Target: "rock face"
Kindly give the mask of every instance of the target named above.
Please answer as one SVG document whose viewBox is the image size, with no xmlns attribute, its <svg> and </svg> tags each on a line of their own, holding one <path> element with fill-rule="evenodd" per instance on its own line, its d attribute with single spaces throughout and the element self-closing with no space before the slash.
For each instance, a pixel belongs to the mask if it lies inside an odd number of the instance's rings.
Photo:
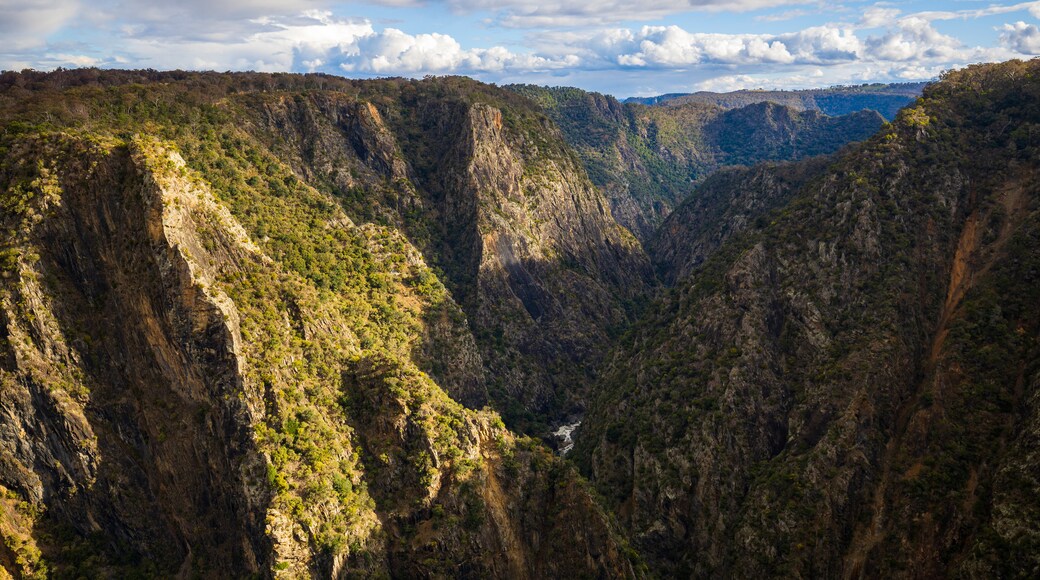
<svg viewBox="0 0 1040 580">
<path fill-rule="evenodd" d="M 522 153 L 526 133 L 506 126 L 509 103 L 487 103 L 444 80 L 423 85 L 450 97 L 401 96 L 413 83 L 370 85 L 320 77 L 94 72 L 4 75 L 0 234 L 0 531 L 0 565 L 13 576 L 282 576 L 623 577 L 640 573 L 636 558 L 574 470 L 536 441 L 512 435 L 493 411 L 466 409 L 509 396 L 521 408 L 552 408 L 553 364 L 569 364 L 574 377 L 588 377 L 605 348 L 607 325 L 626 321 L 625 296 L 641 292 L 651 271 L 638 243 L 610 219 L 609 211 L 551 130 Z M 454 112 L 440 135 L 422 134 L 443 149 L 443 175 L 401 153 L 424 143 L 402 138 L 398 115 L 421 107 Z M 557 399 L 581 402 L 586 386 L 577 381 Z M 488 383 L 503 367 L 519 377 L 504 386 Z M 488 318 L 504 311 L 528 317 L 496 326 Z M 536 333 L 522 344 L 506 332 Z"/>
<path fill-rule="evenodd" d="M 610 200 L 612 213 L 618 221 L 646 243 L 669 214 L 693 191 L 694 187 L 720 168 L 732 165 L 751 165 L 766 161 L 787 161 L 833 152 L 850 142 L 866 139 L 880 128 L 885 120 L 876 112 L 856 109 L 841 117 L 829 117 L 816 110 L 800 110 L 772 102 L 749 102 L 733 110 L 708 103 L 692 102 L 683 106 L 649 107 L 633 103 L 621 103 L 611 97 L 570 88 L 550 88 L 517 85 L 507 87 L 538 102 L 559 126 L 582 160 L 592 181 Z"/>
<path fill-rule="evenodd" d="M 1036 508 L 1038 463 L 1035 451 L 1040 340 L 1038 152 L 1040 148 L 1040 63 L 1013 62 L 952 72 L 878 135 L 823 167 L 763 168 L 717 176 L 667 222 L 652 246 L 676 283 L 617 350 L 596 402 L 580 427 L 573 455 L 617 512 L 653 568 L 665 576 L 932 577 L 1005 577 L 1037 573 Z"/>
<path fill-rule="evenodd" d="M 249 429 L 257 408 L 242 394 L 236 312 L 224 293 L 210 289 L 206 264 L 190 261 L 185 254 L 200 245 L 183 204 L 203 204 L 178 184 L 159 185 L 147 168 L 143 153 L 137 148 L 110 149 L 72 139 L 41 139 L 16 143 L 7 158 L 4 293 L 4 486 L 30 505 L 48 509 L 47 518 L 72 525 L 83 535 L 99 533 L 118 546 L 143 547 L 139 554 L 167 570 L 188 567 L 192 559 L 223 554 L 230 569 L 253 569 L 268 543 L 262 532 L 264 497 L 249 480 L 263 468 Z M 222 259 L 233 260 L 250 249 L 230 242 Z M 43 159 L 69 160 L 59 165 Z"/>
<path fill-rule="evenodd" d="M 367 86 L 373 100 L 363 103 L 340 94 L 274 99 L 256 95 L 247 103 L 252 130 L 300 174 L 346 202 L 355 219 L 378 219 L 399 226 L 443 274 L 444 281 L 468 318 L 478 349 L 481 366 L 455 381 L 464 385 L 450 393 L 474 408 L 491 401 L 511 424 L 526 428 L 538 421 L 581 409 L 613 331 L 629 323 L 634 303 L 645 295 L 654 276 L 639 243 L 614 221 L 607 203 L 590 184 L 582 168 L 551 123 L 526 100 L 464 79 L 449 79 L 439 83 L 386 83 Z M 445 373 L 467 368 L 448 363 Z"/>
</svg>

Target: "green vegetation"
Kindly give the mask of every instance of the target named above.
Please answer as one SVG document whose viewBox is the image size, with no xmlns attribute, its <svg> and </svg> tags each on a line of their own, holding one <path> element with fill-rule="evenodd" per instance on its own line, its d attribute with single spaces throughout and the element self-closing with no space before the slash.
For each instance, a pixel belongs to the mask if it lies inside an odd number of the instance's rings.
<svg viewBox="0 0 1040 580">
<path fill-rule="evenodd" d="M 865 110 L 877 111 L 888 120 L 894 119 L 901 108 L 912 103 L 928 83 L 880 84 L 869 84 L 832 87 L 828 88 L 786 91 L 754 90 L 743 90 L 726 93 L 700 92 L 691 94 L 669 94 L 656 97 L 626 99 L 625 103 L 639 103 L 649 105 L 678 106 L 691 103 L 709 104 L 728 109 L 735 109 L 762 102 L 771 102 L 802 110 L 818 110 L 826 115 L 837 116 L 850 114 Z"/>
<path fill-rule="evenodd" d="M 591 190 L 576 159 L 543 115 L 524 98 L 461 78 L 359 82 L 320 76 L 85 71 L 0 75 L 0 175 L 2 286 L 0 376 L 6 392 L 49 387 L 47 419 L 72 432 L 57 452 L 75 458 L 24 468 L 22 456 L 3 464 L 5 476 L 35 472 L 70 482 L 64 489 L 110 510 L 100 525 L 129 530 L 117 541 L 90 537 L 90 504 L 49 495 L 30 505 L 44 510 L 40 551 L 60 574 L 167 574 L 187 555 L 178 538 L 200 524 L 227 528 L 215 537 L 239 542 L 226 557 L 215 553 L 225 546 L 191 545 L 193 569 L 204 576 L 241 566 L 262 575 L 329 574 L 338 561 L 358 572 L 379 575 L 403 561 L 415 575 L 498 569 L 477 547 L 496 540 L 502 526 L 547 530 L 542 512 L 504 509 L 528 498 L 547 510 L 575 509 L 574 520 L 602 547 L 621 542 L 607 515 L 593 508 L 570 470 L 551 477 L 574 490 L 549 496 L 543 480 L 560 469 L 560 461 L 535 440 L 515 441 L 494 412 L 467 410 L 445 393 L 487 402 L 484 368 L 466 315 L 454 298 L 482 309 L 470 261 L 481 256 L 458 243 L 465 227 L 488 227 L 471 213 L 443 219 L 444 198 L 457 187 L 455 167 L 485 143 L 459 132 L 486 120 L 522 163 L 524 180 L 508 201 L 537 209 L 544 188 L 565 178 L 586 198 Z M 578 575 L 590 565 L 565 545 L 549 561 L 531 563 Z M 625 569 L 629 553 L 611 549 L 591 569 Z M 186 470 L 203 488 L 182 493 L 165 469 Z M 590 261 L 568 255 L 568 275 L 590 279 Z M 144 343 L 126 347 L 140 368 L 122 368 L 118 345 L 127 339 Z M 618 249 L 635 242 L 614 225 L 604 236 Z M 541 235 L 531 223 L 508 223 L 536 241 Z M 170 523 L 195 511 L 201 514 L 179 528 Z M 437 547 L 416 557 L 412 542 Z M 478 210 L 497 200 L 473 194 Z M 494 365 L 539 364 L 503 358 Z M 206 445 L 225 437 L 215 456 Z M 241 520 L 215 521 L 228 512 Z M 501 388 L 502 401 L 517 395 Z"/>
<path fill-rule="evenodd" d="M 681 203 L 700 182 L 720 168 L 732 165 L 751 165 L 764 161 L 784 161 L 833 152 L 850 142 L 864 140 L 880 128 L 883 118 L 865 111 L 843 117 L 831 118 L 813 111 L 800 112 L 780 105 L 761 103 L 729 111 L 711 104 L 694 103 L 672 107 L 648 107 L 637 104 L 620 103 L 614 98 L 577 89 L 513 85 L 508 88 L 535 101 L 560 127 L 567 140 L 578 153 L 593 183 L 604 191 L 611 202 L 615 218 L 645 242 L 673 209 Z"/>
<path fill-rule="evenodd" d="M 458 77 L 360 82 L 315 75 L 67 71 L 0 75 L 0 386 L 4 394 L 0 565 L 22 577 L 255 573 L 280 577 L 305 575 L 619 577 L 646 573 L 608 514 L 618 512 L 655 572 L 663 576 L 832 576 L 840 570 L 871 576 L 1011 576 L 1037 569 L 1036 443 L 1040 302 L 1036 173 L 1040 170 L 1040 63 L 1013 62 L 952 72 L 887 124 L 871 113 L 836 118 L 765 104 L 730 110 L 700 103 L 648 108 L 573 89 L 495 88 Z M 573 456 L 596 490 L 536 439 L 515 437 L 505 426 L 538 432 L 588 404 Z M 614 222 L 595 186 L 607 191 L 615 213 L 648 240 L 666 287 L 647 305 L 652 272 L 638 242 Z M 829 153 L 880 128 L 876 136 L 825 158 L 720 171 L 721 166 Z"/>
<path fill-rule="evenodd" d="M 1036 511 L 1023 507 L 1035 488 L 1035 456 L 1016 446 L 1032 432 L 1040 325 L 1035 264 L 1037 225 L 1036 190 L 1040 63 L 1011 62 L 950 73 L 873 138 L 815 166 L 763 167 L 717 174 L 664 224 L 652 246 L 664 271 L 676 276 L 676 283 L 623 338 L 574 449 L 575 459 L 615 508 L 631 515 L 635 537 L 653 538 L 637 546 L 665 575 L 685 571 L 697 575 L 825 575 L 856 563 L 868 575 L 1009 575 L 1033 568 L 1035 535 L 1017 531 L 1036 526 Z M 685 531 L 674 536 L 654 530 L 658 520 Z M 971 549 L 971 564 L 959 557 Z"/>
</svg>

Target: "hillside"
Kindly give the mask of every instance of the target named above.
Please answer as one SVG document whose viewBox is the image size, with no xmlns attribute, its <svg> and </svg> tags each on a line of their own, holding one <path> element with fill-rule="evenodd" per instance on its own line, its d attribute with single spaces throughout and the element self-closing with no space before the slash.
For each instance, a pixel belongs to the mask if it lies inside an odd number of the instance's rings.
<svg viewBox="0 0 1040 580">
<path fill-rule="evenodd" d="M 581 403 L 611 336 L 630 317 L 627 302 L 643 295 L 651 273 L 638 242 L 617 224 L 550 122 L 521 98 L 466 79 L 354 82 L 325 76 L 81 71 L 0 75 L 2 229 L 0 236 L 0 481 L 4 494 L 0 564 L 16 577 L 173 576 L 452 576 L 465 577 L 632 576 L 639 565 L 610 518 L 594 501 L 575 471 L 538 442 L 512 434 L 487 404 L 504 410 L 511 427 L 536 429 Z"/>
<path fill-rule="evenodd" d="M 654 570 L 668 577 L 1020 577 L 1039 571 L 1036 436 L 1040 418 L 1040 253 L 1040 192 L 1037 188 L 1040 152 L 1040 62 L 1012 62 L 951 72 L 875 137 L 826 162 L 732 172 L 713 177 L 665 222 L 653 244 L 659 268 L 672 271 L 673 288 L 651 306 L 646 317 L 621 341 L 591 409 L 576 435 L 575 459 L 615 510 Z"/>
<path fill-rule="evenodd" d="M 1008 578 L 1040 575 L 1040 434 L 1040 65 L 1040 60 L 975 66 L 947 74 L 887 124 L 873 111 L 834 117 L 772 103 L 645 106 L 573 89 L 486 85 L 463 77 L 351 80 L 325 75 L 76 70 L 0 74 L 0 573 L 17 578 L 171 577 L 330 578 L 640 578 L 645 577 Z M 575 444 L 567 452 L 549 434 L 562 427 Z"/>
<path fill-rule="evenodd" d="M 739 108 L 762 102 L 771 102 L 800 110 L 816 110 L 830 116 L 840 116 L 863 110 L 877 111 L 887 120 L 894 119 L 899 110 L 916 99 L 928 83 L 898 83 L 894 84 L 868 84 L 856 86 L 841 86 L 828 88 L 784 91 L 771 90 L 741 90 L 724 93 L 705 91 L 693 93 L 675 93 L 653 97 L 625 99 L 624 103 L 636 103 L 648 105 L 680 106 L 692 103 L 715 105 L 726 109 Z"/>
<path fill-rule="evenodd" d="M 721 170 L 711 176 L 669 216 L 647 244 L 648 251 L 652 257 L 661 280 L 668 286 L 684 279 L 700 268 L 724 243 L 746 231 L 764 227 L 771 219 L 770 212 L 786 205 L 794 194 L 822 172 L 834 159 L 829 156 L 820 156 L 801 161 L 782 164 L 764 163 L 748 168 L 729 168 Z"/>
<path fill-rule="evenodd" d="M 841 117 L 829 117 L 816 111 L 797 111 L 788 107 L 769 103 L 758 103 L 732 110 L 698 103 L 674 107 L 647 107 L 635 104 L 624 104 L 611 97 L 570 88 L 554 88 L 515 85 L 506 87 L 532 99 L 558 124 L 566 139 L 582 159 L 591 180 L 609 198 L 614 217 L 645 243 L 671 211 L 688 196 L 695 186 L 720 168 L 733 165 L 751 165 L 766 161 L 786 161 L 833 152 L 849 142 L 866 139 L 881 127 L 883 120 L 877 113 L 860 111 Z"/>
</svg>

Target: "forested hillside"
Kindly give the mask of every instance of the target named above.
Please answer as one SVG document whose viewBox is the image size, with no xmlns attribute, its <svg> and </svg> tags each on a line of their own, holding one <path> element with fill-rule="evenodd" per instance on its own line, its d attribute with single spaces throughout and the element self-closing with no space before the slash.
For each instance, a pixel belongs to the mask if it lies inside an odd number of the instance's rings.
<svg viewBox="0 0 1040 580">
<path fill-rule="evenodd" d="M 675 284 L 621 342 L 576 439 L 575 458 L 615 510 L 654 570 L 668 577 L 1010 577 L 1035 575 L 1039 569 L 1036 498 L 1040 492 L 1036 447 L 1040 389 L 1040 190 L 1040 62 L 1012 62 L 950 72 L 879 134 L 831 160 L 716 175 L 665 222 L 653 244 L 659 266 Z"/>
<path fill-rule="evenodd" d="M 1040 575 L 1040 252 L 1040 60 L 950 71 L 888 123 L 875 111 L 836 116 L 771 103 L 638 105 L 579 90 L 487 85 L 463 77 L 351 80 L 325 75 L 76 70 L 0 72 L 0 568 L 11 577 L 632 578 L 641 577 L 1008 578 Z"/>
<path fill-rule="evenodd" d="M 549 120 L 520 97 L 464 79 L 358 82 L 320 76 L 86 71 L 2 75 L 0 345 L 0 481 L 5 489 L 3 566 L 14 576 L 243 575 L 537 577 L 632 576 L 638 562 L 573 469 L 537 441 L 514 436 L 487 404 L 504 411 L 513 428 L 537 430 L 584 399 L 598 362 L 652 275 L 638 242 L 616 222 Z"/>
<path fill-rule="evenodd" d="M 741 107 L 762 102 L 771 102 L 789 106 L 797 110 L 817 110 L 827 115 L 838 116 L 864 110 L 875 110 L 888 120 L 893 120 L 899 110 L 917 98 L 928 83 L 898 83 L 894 84 L 870 84 L 832 87 L 824 89 L 783 90 L 741 90 L 724 93 L 705 91 L 685 94 L 677 93 L 645 98 L 629 98 L 624 101 L 649 105 L 679 106 L 691 103 L 711 104 L 728 109 Z"/>
<path fill-rule="evenodd" d="M 609 198 L 614 217 L 645 243 L 675 207 L 692 192 L 694 187 L 720 168 L 733 165 L 751 165 L 767 161 L 788 161 L 833 152 L 850 142 L 866 139 L 880 128 L 885 120 L 874 111 L 858 111 L 839 117 L 830 117 L 813 110 L 799 111 L 784 105 L 763 101 L 730 110 L 713 104 L 697 103 L 672 107 L 653 107 L 619 102 L 612 97 L 570 88 L 550 88 L 516 85 L 507 88 L 533 99 L 559 125 L 565 137 L 581 158 L 592 182 Z"/>
</svg>

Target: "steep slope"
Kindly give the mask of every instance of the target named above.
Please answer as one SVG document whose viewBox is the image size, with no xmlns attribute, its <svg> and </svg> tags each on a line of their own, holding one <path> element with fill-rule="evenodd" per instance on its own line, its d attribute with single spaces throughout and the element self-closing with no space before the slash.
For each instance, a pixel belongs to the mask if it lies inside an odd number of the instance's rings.
<svg viewBox="0 0 1040 580">
<path fill-rule="evenodd" d="M 718 165 L 753 165 L 763 161 L 789 161 L 833 152 L 850 142 L 865 140 L 884 125 L 881 116 L 873 111 L 859 111 L 840 117 L 829 117 L 815 111 L 799 111 L 773 103 L 765 102 L 723 112 L 704 127 L 707 137 L 717 150 Z"/>
<path fill-rule="evenodd" d="M 654 275 L 638 241 L 614 220 L 602 195 L 590 184 L 581 165 L 550 120 L 529 101 L 514 94 L 459 77 L 424 80 L 353 81 L 325 76 L 108 72 L 86 70 L 43 75 L 7 73 L 4 78 L 7 118 L 20 122 L 92 125 L 100 123 L 126 130 L 148 129 L 147 124 L 177 124 L 177 131 L 204 129 L 207 122 L 219 120 L 222 128 L 203 132 L 186 159 L 195 168 L 224 163 L 209 151 L 216 145 L 248 164 L 261 163 L 256 175 L 217 184 L 221 188 L 239 188 L 270 180 L 255 151 L 269 151 L 299 179 L 326 194 L 359 223 L 373 222 L 400 230 L 423 253 L 465 313 L 472 338 L 446 335 L 450 327 L 431 325 L 431 333 L 449 343 L 473 339 L 478 347 L 453 354 L 432 344 L 426 358 L 452 396 L 475 409 L 489 403 L 505 413 L 507 422 L 526 431 L 543 432 L 548 424 L 582 408 L 612 333 L 626 326 Z M 234 150 L 245 136 L 260 142 L 246 151 Z"/>
<path fill-rule="evenodd" d="M 592 188 L 581 167 L 550 122 L 525 100 L 460 77 L 435 81 L 374 83 L 360 86 L 362 101 L 339 94 L 323 94 L 291 99 L 254 95 L 242 100 L 247 127 L 303 175 L 344 202 L 351 215 L 398 225 L 444 275 L 444 281 L 469 318 L 490 383 L 491 402 L 506 413 L 508 422 L 526 429 L 581 407 L 609 341 L 608 332 L 627 325 L 634 303 L 645 294 L 653 275 L 639 243 L 615 221 L 601 195 Z M 488 401 L 472 394 L 460 400 L 477 407 Z"/>
<path fill-rule="evenodd" d="M 630 98 L 623 101 L 650 105 L 679 106 L 691 103 L 709 104 L 728 109 L 739 108 L 755 103 L 772 102 L 800 110 L 817 110 L 827 115 L 838 116 L 864 110 L 878 111 L 886 120 L 894 119 L 899 110 L 911 103 L 917 98 L 928 83 L 898 83 L 894 84 L 868 84 L 856 86 L 840 86 L 828 88 L 785 91 L 769 90 L 742 90 L 724 93 L 705 91 L 689 94 L 676 93 L 644 98 Z"/>
<path fill-rule="evenodd" d="M 669 224 L 656 247 L 696 249 L 678 262 L 680 269 L 701 260 L 623 341 L 603 382 L 602 393 L 577 433 L 576 458 L 627 525 L 653 566 L 663 575 L 846 577 L 1010 577 L 1037 574 L 1037 498 L 1036 401 L 1040 375 L 1040 253 L 1040 191 L 1036 188 L 1040 147 L 1040 62 L 1012 62 L 951 72 L 877 137 L 843 155 L 791 195 L 791 200 L 713 250 L 704 243 L 720 235 L 692 219 Z M 761 195 L 783 199 L 782 170 L 768 180 L 767 169 L 737 174 L 731 189 L 738 208 L 715 209 L 715 215 L 739 215 L 742 205 L 765 207 Z"/>
<path fill-rule="evenodd" d="M 863 111 L 832 119 L 815 111 L 800 112 L 777 104 L 760 103 L 734 110 L 698 103 L 674 107 L 648 107 L 636 104 L 623 104 L 611 97 L 570 88 L 552 88 L 516 85 L 507 87 L 536 101 L 560 127 L 569 142 L 580 155 L 593 183 L 605 192 L 615 218 L 645 243 L 670 212 L 689 195 L 695 185 L 720 168 L 731 165 L 751 165 L 764 161 L 784 161 L 833 152 L 848 142 L 866 139 L 881 127 L 883 120 L 877 113 Z"/>
<path fill-rule="evenodd" d="M 324 77 L 86 72 L 5 76 L 0 218 L 0 484 L 4 489 L 0 566 L 17 576 L 246 575 L 529 577 L 630 576 L 637 572 L 632 553 L 572 469 L 535 441 L 512 436 L 493 412 L 466 410 L 444 391 L 474 403 L 488 398 L 485 357 L 463 310 L 410 236 L 418 226 L 391 194 L 412 193 L 418 205 L 440 201 L 382 176 L 411 169 L 388 154 L 385 126 L 364 102 L 328 88 L 356 86 Z M 299 133 L 310 145 L 301 149 L 326 162 L 295 165 L 294 149 L 271 150 L 264 139 L 277 124 L 255 114 L 259 105 L 336 102 L 342 133 Z M 366 211 L 384 224 L 354 222 L 347 213 L 358 208 L 318 178 L 342 169 L 373 199 Z M 627 250 L 620 227 L 594 221 L 606 242 Z M 460 147 L 460 161 L 479 167 L 472 149 L 486 147 L 481 134 Z M 465 127 L 495 114 L 491 106 L 466 108 Z M 583 255 L 562 274 L 583 281 L 591 259 Z M 591 186 L 575 177 L 578 190 L 552 189 L 594 203 Z M 507 297 L 478 293 L 484 275 L 478 270 L 475 294 L 490 303 Z M 435 232 L 426 243 L 434 260 L 440 260 Z M 560 204 L 546 195 L 530 203 Z M 479 247 L 483 261 L 499 255 Z M 280 87 L 288 93 L 251 95 Z M 497 182 L 482 182 L 493 196 Z"/>
<path fill-rule="evenodd" d="M 782 164 L 765 163 L 749 168 L 726 168 L 712 175 L 667 218 L 647 245 L 648 252 L 652 257 L 660 278 L 669 285 L 685 278 L 695 271 L 726 241 L 750 228 L 761 228 L 769 223 L 768 213 L 787 204 L 793 195 L 814 178 L 820 176 L 833 161 L 830 157 L 820 156 L 797 162 Z"/>
</svg>

